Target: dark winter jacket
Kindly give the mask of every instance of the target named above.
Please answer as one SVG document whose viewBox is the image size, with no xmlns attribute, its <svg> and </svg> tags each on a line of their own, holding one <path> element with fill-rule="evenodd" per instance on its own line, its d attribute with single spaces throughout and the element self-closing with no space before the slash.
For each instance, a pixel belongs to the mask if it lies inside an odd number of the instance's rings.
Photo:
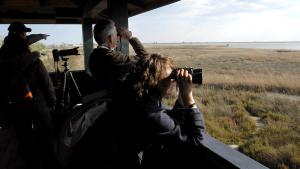
<svg viewBox="0 0 300 169">
<path fill-rule="evenodd" d="M 3 94 L 1 96 L 1 110 L 5 108 L 6 112 L 0 112 L 0 115 L 3 114 L 3 121 L 4 126 L 13 126 L 16 132 L 18 144 L 18 152 L 24 160 L 26 166 L 22 168 L 46 168 L 44 167 L 54 168 L 55 162 L 53 147 L 54 144 L 53 139 L 54 139 L 51 115 L 50 109 L 55 105 L 56 99 L 53 84 L 45 67 L 39 57 L 39 53 L 30 51 L 26 40 L 22 39 L 19 35 L 15 34 L 16 35 L 10 35 L 5 38 L 4 44 L 1 48 L 0 53 L 0 68 L 1 82 L 0 86 Z M 25 82 L 32 94 L 32 97 L 27 98 L 22 95 L 17 95 L 19 88 L 20 90 Z M 1 118 L 0 120 L 0 127 L 1 125 Z"/>
<path fill-rule="evenodd" d="M 134 59 L 130 58 L 130 56 L 126 54 L 103 47 L 97 47 L 91 54 L 89 60 L 89 67 L 93 77 L 98 81 L 100 90 L 101 89 L 110 89 L 117 86 L 119 84 L 118 83 L 123 81 L 126 77 L 126 76 L 134 66 L 133 61 Z M 147 53 L 145 49 L 141 43 L 137 38 L 131 38 L 129 41 L 134 50 L 136 54 L 137 58 L 140 57 L 147 55 Z"/>
<path fill-rule="evenodd" d="M 17 53 L 9 51 L 2 47 L 1 52 L 1 56 L 0 60 L 1 64 L 1 74 L 4 81 L 1 86 L 5 86 L 5 77 L 13 76 L 17 72 L 24 72 L 24 74 L 28 80 L 29 86 L 31 91 L 33 95 L 33 100 L 36 106 L 42 109 L 46 106 L 51 108 L 55 105 L 56 97 L 53 85 L 49 75 L 43 63 L 39 58 L 39 52 L 31 52 L 29 51 L 21 53 Z"/>
<path fill-rule="evenodd" d="M 139 145 L 147 145 L 154 143 L 168 144 L 181 145 L 188 145 L 195 146 L 199 145 L 202 138 L 202 133 L 204 130 L 204 121 L 201 113 L 198 108 L 183 108 L 180 104 L 176 103 L 173 109 L 166 108 L 162 103 L 160 99 L 153 96 L 154 97 L 149 97 L 140 102 L 135 102 L 129 103 L 125 101 L 125 98 L 121 99 L 123 103 L 119 104 L 116 108 L 116 118 L 120 119 L 119 123 L 124 125 L 126 129 L 129 127 L 128 131 L 132 131 L 132 140 L 136 140 Z M 129 133 L 125 131 L 126 135 Z M 131 100 L 128 97 L 127 100 Z"/>
<path fill-rule="evenodd" d="M 128 168 L 160 168 L 164 165 L 164 168 L 173 168 L 180 164 L 184 166 L 189 163 L 192 158 L 199 157 L 194 155 L 194 151 L 200 143 L 205 126 L 202 114 L 198 108 L 183 108 L 177 103 L 172 110 L 163 106 L 160 98 L 152 96 L 144 99 L 138 103 L 129 93 L 123 95 L 112 103 L 110 110 L 100 117 L 93 126 L 92 125 L 79 143 L 74 148 L 74 152 L 70 161 L 70 169 L 88 168 L 92 169 L 103 168 L 111 169 Z M 142 165 L 140 164 L 141 160 L 138 154 L 143 151 L 144 157 Z"/>
<path fill-rule="evenodd" d="M 157 168 L 192 168 L 192 166 L 198 165 L 197 160 L 199 156 L 197 151 L 198 147 L 201 143 L 203 133 L 205 128 L 204 121 L 202 114 L 198 108 L 183 108 L 177 101 L 173 109 L 166 108 L 161 102 L 159 98 L 154 97 L 150 97 L 138 106 L 138 111 L 135 113 L 139 113 L 140 119 L 138 123 L 141 126 L 139 132 L 142 135 L 136 134 L 138 141 L 141 137 L 140 143 L 142 146 L 140 150 L 143 151 L 143 157 L 142 164 L 144 169 Z"/>
<path fill-rule="evenodd" d="M 143 166 L 147 168 L 159 168 L 163 166 L 169 169 L 172 165 L 176 167 L 175 159 L 180 157 L 181 164 L 185 164 L 188 160 L 183 158 L 193 157 L 193 153 L 192 150 L 197 149 L 197 147 L 200 143 L 205 126 L 202 114 L 198 108 L 183 108 L 180 104 L 176 103 L 173 109 L 166 108 L 158 97 L 153 96 L 143 99 L 143 101 L 137 102 L 133 99 L 125 96 L 114 106 L 112 115 L 114 124 L 112 129 L 117 136 L 117 143 L 121 155 L 125 155 L 132 158 L 127 161 L 134 161 L 137 157 L 138 153 L 143 152 L 144 157 L 143 162 Z"/>
<path fill-rule="evenodd" d="M 115 117 L 113 112 L 110 110 L 100 117 L 97 120 L 87 131 L 85 135 L 81 139 L 73 148 L 73 152 L 68 163 L 70 169 L 79 169 L 83 168 L 96 169 L 100 168 L 107 169 L 129 168 L 134 169 L 140 167 L 138 158 L 135 153 L 130 153 L 127 151 L 123 151 L 118 142 L 119 130 L 116 134 L 116 129 L 119 125 L 113 122 L 119 119 Z M 103 47 L 99 47 L 93 51 L 90 56 L 89 65 L 90 70 L 94 78 L 97 80 L 99 89 L 106 89 L 110 90 L 114 89 L 113 91 L 118 93 L 119 89 L 123 89 L 125 88 L 120 86 L 124 81 L 127 75 L 134 66 L 135 59 L 148 55 L 146 51 L 139 40 L 136 38 L 130 38 L 130 43 L 137 54 L 136 58 L 131 58 L 129 55 Z"/>
</svg>

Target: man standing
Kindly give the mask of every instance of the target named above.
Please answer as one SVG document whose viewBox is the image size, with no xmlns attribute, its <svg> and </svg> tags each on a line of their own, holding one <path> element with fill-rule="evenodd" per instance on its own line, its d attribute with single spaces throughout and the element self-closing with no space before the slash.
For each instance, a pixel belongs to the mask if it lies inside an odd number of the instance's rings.
<svg viewBox="0 0 300 169">
<path fill-rule="evenodd" d="M 123 28 L 116 28 L 115 24 L 112 20 L 106 19 L 98 21 L 94 28 L 94 37 L 99 46 L 91 53 L 89 61 L 89 67 L 93 77 L 97 80 L 98 90 L 105 91 L 115 101 L 123 90 L 126 90 L 126 83 L 124 83 L 128 74 L 130 74 L 135 66 L 135 60 L 144 57 L 148 54 L 138 39 L 133 37 L 131 32 Z M 120 154 L 119 145 L 116 144 L 115 135 L 112 125 L 115 121 L 111 118 L 112 112 L 107 111 L 99 118 L 95 122 L 89 129 L 78 143 L 78 144 L 74 146 L 73 153 L 70 158 L 69 162 L 70 169 L 93 168 L 104 168 L 108 169 L 119 168 L 134 168 L 139 167 L 138 158 L 135 158 L 134 162 L 128 160 L 129 164 L 123 165 L 127 159 L 121 159 L 117 158 Z M 115 50 L 118 42 L 118 35 L 119 37 L 129 41 L 137 55 L 135 59 L 128 55 Z"/>
<path fill-rule="evenodd" d="M 31 29 L 26 27 L 22 22 L 14 22 L 8 27 L 9 35 L 5 37 L 4 42 L 0 50 L 0 72 L 3 82 L 1 83 L 1 87 L 4 92 L 1 96 L 1 102 L 6 104 L 8 112 L 8 122 L 15 127 L 19 144 L 19 152 L 25 161 L 26 169 L 53 168 L 55 158 L 53 148 L 53 135 L 51 119 L 51 110 L 55 107 L 56 97 L 52 82 L 45 67 L 39 57 L 39 53 L 30 51 L 29 46 L 26 36 L 27 32 L 31 32 Z"/>
<path fill-rule="evenodd" d="M 100 89 L 118 89 L 119 85 L 126 77 L 126 76 L 134 66 L 133 61 L 128 55 L 115 50 L 117 46 L 118 40 L 118 35 L 119 37 L 129 41 L 135 52 L 138 59 L 139 58 L 145 56 L 148 54 L 147 52 L 141 43 L 137 38 L 133 37 L 131 32 L 124 28 L 116 28 L 115 23 L 111 20 L 107 19 L 103 19 L 98 21 L 94 28 L 94 37 L 98 45 L 98 47 L 94 50 L 90 56 L 89 67 L 93 77 L 97 80 L 99 85 Z"/>
</svg>

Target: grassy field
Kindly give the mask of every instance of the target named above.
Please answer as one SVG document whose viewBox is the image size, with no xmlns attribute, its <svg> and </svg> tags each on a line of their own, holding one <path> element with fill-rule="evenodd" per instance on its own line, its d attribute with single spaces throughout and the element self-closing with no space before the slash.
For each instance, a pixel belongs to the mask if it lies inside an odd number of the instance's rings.
<svg viewBox="0 0 300 169">
<path fill-rule="evenodd" d="M 216 138 L 229 145 L 238 145 L 238 150 L 248 155 L 267 166 L 271 168 L 280 169 L 300 169 L 300 126 L 299 128 L 300 117 L 300 51 L 282 50 L 244 49 L 238 49 L 222 47 L 206 46 L 169 46 L 147 45 L 148 51 L 156 53 L 163 53 L 168 55 L 173 58 L 176 64 L 181 67 L 189 67 L 202 68 L 204 72 L 204 85 L 200 86 L 195 86 L 194 93 L 197 103 L 204 115 L 206 123 L 207 132 Z M 174 98 L 166 101 L 168 105 L 174 103 Z"/>
<path fill-rule="evenodd" d="M 300 94 L 300 75 L 299 77 L 300 69 L 300 51 L 276 50 L 248 49 L 239 49 L 222 47 L 206 46 L 162 46 L 148 45 L 147 48 L 150 52 L 164 53 L 170 55 L 178 66 L 199 67 L 203 68 L 204 72 L 204 82 L 208 84 L 225 87 L 228 85 L 248 90 L 248 88 L 260 90 L 263 89 L 270 91 L 287 92 L 294 94 Z"/>
<path fill-rule="evenodd" d="M 211 46 L 186 46 L 146 45 L 147 50 L 152 53 L 161 53 L 166 54 L 173 58 L 177 66 L 182 67 L 187 67 L 202 68 L 204 73 L 204 85 L 200 86 L 194 86 L 194 93 L 197 103 L 204 115 L 208 133 L 216 138 L 229 145 L 238 145 L 238 150 L 248 155 L 267 166 L 276 169 L 300 169 L 300 126 L 299 128 L 300 117 L 300 51 L 285 50 L 239 49 Z M 54 71 L 53 60 L 49 49 L 42 49 L 45 54 L 42 58 L 49 71 Z M 71 69 L 76 70 L 83 69 L 83 56 L 75 56 L 70 58 Z M 166 104 L 174 104 L 175 98 L 166 100 Z"/>
<path fill-rule="evenodd" d="M 53 55 L 52 54 L 52 50 L 55 49 L 61 50 L 66 49 L 70 49 L 74 47 L 75 46 L 70 45 L 66 45 L 64 44 L 57 46 L 50 46 L 46 47 L 39 43 L 37 43 L 33 45 L 32 44 L 31 49 L 34 50 L 40 51 L 41 55 L 41 59 L 49 72 L 53 72 L 56 70 L 56 66 L 54 63 Z M 74 55 L 66 57 L 64 58 L 69 58 L 68 61 L 70 70 L 83 70 L 84 68 L 84 63 L 83 50 L 81 46 L 78 50 L 80 55 Z M 63 62 L 60 57 L 60 61 L 58 63 L 58 67 L 60 71 L 63 71 L 65 69 L 61 66 L 63 63 Z"/>
</svg>

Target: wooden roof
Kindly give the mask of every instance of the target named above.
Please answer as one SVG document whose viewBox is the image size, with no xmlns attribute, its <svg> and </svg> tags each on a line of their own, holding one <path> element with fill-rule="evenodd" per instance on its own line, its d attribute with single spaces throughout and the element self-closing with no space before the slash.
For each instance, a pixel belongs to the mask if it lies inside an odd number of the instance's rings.
<svg viewBox="0 0 300 169">
<path fill-rule="evenodd" d="M 108 12 L 107 7 L 108 1 L 113 1 L 113 0 L 0 0 L 0 23 L 10 23 L 17 20 L 27 24 L 32 24 L 37 23 L 41 24 L 54 23 L 70 24 L 75 23 L 82 23 L 82 19 L 85 18 L 95 21 L 97 17 L 102 15 L 107 16 Z M 172 3 L 179 1 L 180 0 L 127 0 L 128 8 L 128 17 L 133 16 Z M 119 1 L 114 0 L 115 3 Z"/>
</svg>

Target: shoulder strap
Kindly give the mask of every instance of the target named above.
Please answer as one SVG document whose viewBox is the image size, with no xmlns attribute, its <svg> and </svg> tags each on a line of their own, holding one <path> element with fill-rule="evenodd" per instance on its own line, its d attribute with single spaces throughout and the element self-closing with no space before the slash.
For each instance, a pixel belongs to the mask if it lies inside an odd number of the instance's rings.
<svg viewBox="0 0 300 169">
<path fill-rule="evenodd" d="M 79 142 L 80 139 L 84 136 L 87 131 L 89 127 L 93 125 L 99 117 L 109 110 L 109 105 L 111 101 L 111 99 L 105 98 L 107 99 L 103 99 L 96 101 L 94 101 L 88 104 L 78 107 L 71 112 L 71 117 L 67 120 L 63 135 L 63 139 L 64 145 L 68 147 L 72 147 L 74 145 Z"/>
</svg>

